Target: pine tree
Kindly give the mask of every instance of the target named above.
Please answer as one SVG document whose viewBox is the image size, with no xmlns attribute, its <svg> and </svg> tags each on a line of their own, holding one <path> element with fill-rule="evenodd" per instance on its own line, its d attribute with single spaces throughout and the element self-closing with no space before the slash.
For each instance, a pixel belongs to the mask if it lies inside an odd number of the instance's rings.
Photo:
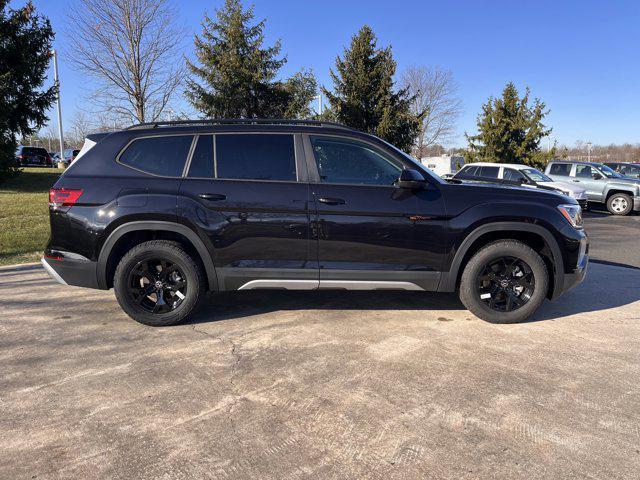
<svg viewBox="0 0 640 480">
<path fill-rule="evenodd" d="M 529 106 L 530 89 L 526 89 L 524 96 L 520 98 L 518 91 L 513 83 L 509 82 L 503 90 L 501 98 L 490 97 L 487 103 L 482 106 L 482 111 L 477 120 L 478 134 L 473 136 L 466 135 L 469 145 L 467 153 L 467 161 L 486 161 L 502 163 L 514 163 L 530 165 L 536 167 L 544 166 L 553 156 L 555 152 L 555 147 L 549 152 L 543 152 L 540 147 L 541 140 L 550 134 L 552 129 L 545 126 L 542 122 L 548 113 L 545 104 L 536 98 Z"/>
<path fill-rule="evenodd" d="M 315 95 L 316 83 L 313 73 L 303 70 L 284 82 L 277 79 L 279 70 L 286 64 L 286 57 L 280 57 L 281 45 L 279 41 L 269 48 L 264 46 L 264 34 L 265 20 L 252 24 L 254 16 L 253 8 L 244 9 L 240 0 L 226 0 L 224 7 L 216 11 L 215 21 L 205 14 L 202 33 L 195 38 L 197 64 L 188 61 L 187 65 L 192 73 L 192 78 L 188 79 L 186 95 L 194 107 L 208 117 L 215 118 L 275 118 L 284 116 L 298 118 L 310 115 L 309 104 Z"/>
<path fill-rule="evenodd" d="M 334 85 L 334 92 L 322 88 L 329 101 L 333 113 L 339 122 L 364 132 L 376 135 L 405 151 L 409 152 L 419 130 L 419 120 L 410 113 L 410 98 L 405 89 L 395 90 L 393 79 L 397 66 L 393 59 L 390 47 L 378 48 L 375 34 L 369 26 L 365 25 L 352 39 L 350 47 L 344 51 L 344 58 L 336 58 L 336 72 L 330 72 Z"/>
<path fill-rule="evenodd" d="M 15 161 L 16 139 L 17 135 L 26 136 L 35 133 L 47 120 L 46 111 L 55 100 L 56 85 L 44 90 L 40 90 L 46 78 L 47 70 L 51 57 L 50 52 L 54 35 L 48 19 L 35 13 L 35 9 L 30 2 L 20 9 L 8 9 L 9 0 L 0 0 L 0 181 L 16 173 Z"/>
</svg>

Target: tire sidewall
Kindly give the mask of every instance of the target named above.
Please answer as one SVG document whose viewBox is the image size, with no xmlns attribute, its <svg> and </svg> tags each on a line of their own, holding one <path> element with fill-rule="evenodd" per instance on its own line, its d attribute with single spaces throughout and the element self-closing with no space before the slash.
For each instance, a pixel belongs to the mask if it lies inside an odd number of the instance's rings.
<svg viewBox="0 0 640 480">
<path fill-rule="evenodd" d="M 463 273 L 460 288 L 460 298 L 467 308 L 478 317 L 492 323 L 515 323 L 520 322 L 531 316 L 539 307 L 546 297 L 549 283 L 547 268 L 542 259 L 537 253 L 525 244 L 515 241 L 499 241 L 488 245 L 479 251 L 467 264 Z M 502 257 L 513 257 L 522 260 L 532 269 L 535 282 L 533 295 L 525 305 L 511 312 L 503 312 L 492 310 L 480 299 L 476 287 L 476 279 L 484 267 L 492 261 Z"/>
<path fill-rule="evenodd" d="M 124 311 L 132 318 L 141 323 L 152 326 L 163 326 L 178 323 L 192 311 L 198 302 L 201 288 L 201 280 L 193 263 L 184 251 L 180 250 L 184 255 L 178 254 L 175 249 L 162 246 L 155 246 L 141 249 L 135 248 L 123 257 L 115 272 L 114 281 L 114 290 L 118 301 Z M 183 273 L 187 283 L 187 289 L 185 298 L 175 310 L 161 314 L 156 314 L 148 312 L 137 305 L 127 292 L 128 280 L 130 272 L 139 262 L 151 259 L 165 259 L 177 265 Z"/>
</svg>

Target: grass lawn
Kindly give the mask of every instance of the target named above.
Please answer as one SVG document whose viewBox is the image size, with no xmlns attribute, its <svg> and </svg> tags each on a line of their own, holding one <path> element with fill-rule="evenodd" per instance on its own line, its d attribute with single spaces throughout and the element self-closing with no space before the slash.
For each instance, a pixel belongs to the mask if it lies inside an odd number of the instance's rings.
<svg viewBox="0 0 640 480">
<path fill-rule="evenodd" d="M 39 261 L 40 257 L 49 237 L 48 190 L 53 185 L 60 174 L 61 170 L 45 168 L 25 168 L 20 175 L 0 184 L 0 265 L 6 265 Z"/>
</svg>

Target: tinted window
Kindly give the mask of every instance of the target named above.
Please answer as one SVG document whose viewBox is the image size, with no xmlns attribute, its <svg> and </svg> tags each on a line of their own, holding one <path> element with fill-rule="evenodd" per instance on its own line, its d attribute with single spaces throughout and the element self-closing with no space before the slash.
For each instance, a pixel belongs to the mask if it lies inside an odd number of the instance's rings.
<svg viewBox="0 0 640 480">
<path fill-rule="evenodd" d="M 158 175 L 173 177 L 180 177 L 192 142 L 192 136 L 165 136 L 163 137 L 155 137 L 141 138 L 133 141 L 120 156 L 120 162 L 124 164 L 142 171 Z"/>
<path fill-rule="evenodd" d="M 525 180 L 525 176 L 519 171 L 514 169 L 509 168 L 505 168 L 504 170 L 503 177 L 504 180 L 516 182 L 520 182 Z"/>
<path fill-rule="evenodd" d="M 636 166 L 629 165 L 625 165 L 620 168 L 620 171 L 625 174 L 636 174 L 640 173 L 640 167 Z"/>
<path fill-rule="evenodd" d="M 323 137 L 311 137 L 311 141 L 322 184 L 323 183 L 361 184 L 370 185 L 386 185 L 391 186 L 398 178 L 402 169 L 402 165 L 368 145 L 363 143 L 346 139 Z"/>
<path fill-rule="evenodd" d="M 480 169 L 479 174 L 476 175 L 483 178 L 493 178 L 497 179 L 499 174 L 499 167 L 482 166 Z"/>
<path fill-rule="evenodd" d="M 213 135 L 203 135 L 198 138 L 197 144 L 192 157 L 188 173 L 189 178 L 190 177 L 214 178 L 213 146 Z"/>
<path fill-rule="evenodd" d="M 296 172 L 295 155 L 293 135 L 267 134 L 230 134 L 226 135 L 216 135 L 216 156 L 217 178 L 294 181 L 297 179 Z"/>
<path fill-rule="evenodd" d="M 572 165 L 570 164 L 565 164 L 555 163 L 557 164 L 552 164 L 549 173 L 551 175 L 565 176 L 569 176 L 571 169 Z"/>
<path fill-rule="evenodd" d="M 479 168 L 480 167 L 474 166 L 464 166 L 455 176 L 454 174 L 454 178 L 463 179 L 468 179 L 473 177 L 477 175 Z"/>
<path fill-rule="evenodd" d="M 578 165 L 576 168 L 576 175 L 574 175 L 578 178 L 592 178 L 594 173 L 596 173 L 596 171 L 591 167 L 587 165 Z"/>
<path fill-rule="evenodd" d="M 31 147 L 24 147 L 22 150 L 22 155 L 27 156 L 47 156 L 48 152 L 43 148 Z"/>
</svg>

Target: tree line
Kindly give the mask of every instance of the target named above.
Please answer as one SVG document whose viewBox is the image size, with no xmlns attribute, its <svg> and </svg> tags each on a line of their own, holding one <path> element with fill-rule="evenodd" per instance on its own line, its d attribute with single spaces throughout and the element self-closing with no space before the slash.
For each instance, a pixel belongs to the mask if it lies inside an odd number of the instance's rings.
<svg viewBox="0 0 640 480">
<path fill-rule="evenodd" d="M 453 139 L 462 105 L 452 73 L 438 68 L 412 66 L 398 74 L 391 46 L 380 46 L 372 28 L 364 24 L 353 36 L 330 70 L 331 86 L 319 86 L 312 69 L 302 68 L 286 79 L 280 74 L 287 61 L 280 40 L 269 46 L 265 42 L 266 19 L 257 20 L 252 6 L 244 6 L 241 0 L 228 0 L 211 15 L 205 14 L 200 31 L 194 38 L 194 58 L 184 57 L 184 30 L 175 22 L 179 16 L 170 0 L 76 0 L 68 18 L 70 35 L 68 54 L 78 72 L 92 78 L 96 88 L 87 100 L 91 107 L 90 120 L 81 112 L 74 121 L 68 137 L 69 143 L 80 143 L 88 131 L 117 129 L 132 123 L 184 118 L 193 115 L 187 111 L 173 111 L 174 100 L 182 93 L 197 116 L 204 118 L 281 118 L 333 120 L 367 133 L 376 135 L 419 158 L 443 150 L 441 144 Z M 57 85 L 43 89 L 54 35 L 48 20 L 37 14 L 30 2 L 23 9 L 10 9 L 7 0 L 0 0 L 0 63 L 8 73 L 0 75 L 0 175 L 9 175 L 17 137 L 31 138 L 47 121 L 45 113 L 55 100 Z M 466 135 L 468 147 L 461 151 L 468 161 L 513 162 L 541 166 L 558 152 L 555 146 L 546 152 L 540 145 L 552 130 L 543 123 L 549 109 L 538 99 L 531 99 L 528 88 L 521 97 L 514 84 L 508 83 L 499 98 L 490 97 L 477 118 L 477 135 Z M 318 112 L 310 107 L 320 93 L 328 100 L 328 108 Z M 34 139 L 46 143 L 52 132 Z"/>
</svg>

